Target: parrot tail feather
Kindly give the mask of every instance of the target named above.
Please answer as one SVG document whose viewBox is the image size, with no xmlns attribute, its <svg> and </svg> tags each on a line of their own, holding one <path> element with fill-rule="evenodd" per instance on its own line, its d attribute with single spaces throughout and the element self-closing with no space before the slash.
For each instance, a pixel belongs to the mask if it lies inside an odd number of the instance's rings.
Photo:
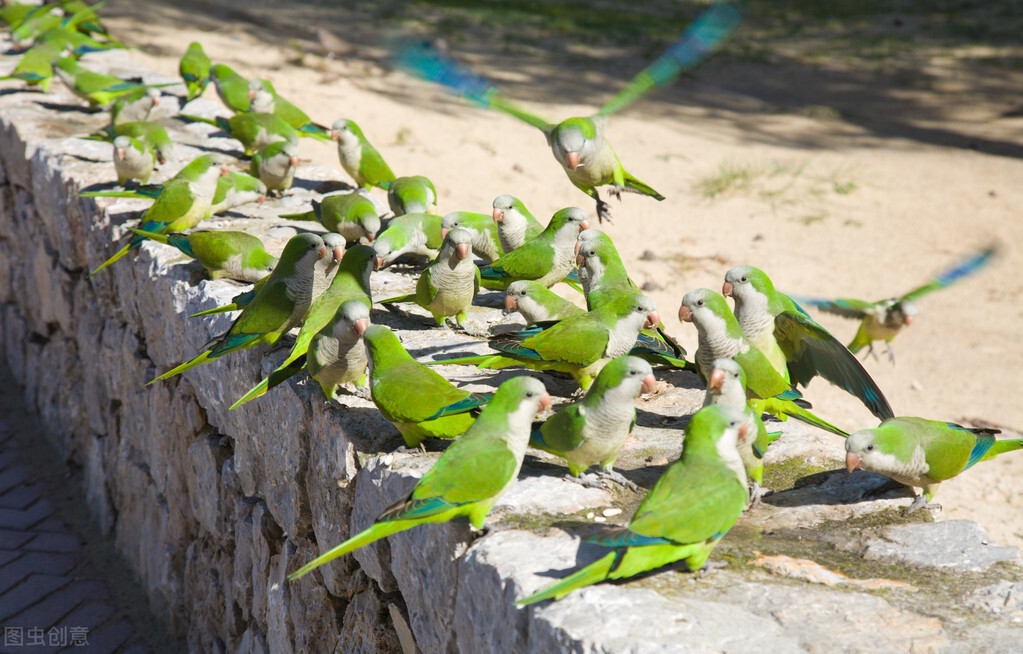
<svg viewBox="0 0 1023 654">
<path fill-rule="evenodd" d="M 619 554 L 618 552 L 611 552 L 594 563 L 530 596 L 516 602 L 516 604 L 523 606 L 537 603 L 549 599 L 560 599 L 575 590 L 601 582 L 607 578 Z"/>
<path fill-rule="evenodd" d="M 314 569 L 328 562 L 380 539 L 416 525 L 417 521 L 396 521 L 390 522 L 377 523 L 367 529 L 316 558 L 288 576 L 289 581 L 293 581 L 303 576 Z"/>
</svg>

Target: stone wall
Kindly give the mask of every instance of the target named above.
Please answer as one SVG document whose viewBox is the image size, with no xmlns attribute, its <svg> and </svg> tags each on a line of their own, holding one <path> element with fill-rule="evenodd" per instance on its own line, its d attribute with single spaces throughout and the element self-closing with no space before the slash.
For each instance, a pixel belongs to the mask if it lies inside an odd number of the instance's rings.
<svg viewBox="0 0 1023 654">
<path fill-rule="evenodd" d="M 102 126 L 107 114 L 89 114 L 58 84 L 47 96 L 8 82 L 0 101 L 0 323 L 3 357 L 68 464 L 84 470 L 86 500 L 99 525 L 131 563 L 155 611 L 194 651 L 493 652 L 524 651 L 835 651 L 890 650 L 1019 651 L 1023 584 L 1015 548 L 997 548 L 972 522 L 906 523 L 895 510 L 909 502 L 907 493 L 875 475 L 837 471 L 841 440 L 791 424 L 771 453 L 768 485 L 779 491 L 739 523 L 713 557 L 730 565 L 701 579 L 672 569 L 625 585 L 603 584 L 547 605 L 520 610 L 513 602 L 600 555 L 577 536 L 595 523 L 626 519 L 642 495 L 582 487 L 559 478 L 564 471 L 545 455 L 529 454 L 520 480 L 492 512 L 493 531 L 482 537 L 460 524 L 423 526 L 388 538 L 290 584 L 286 574 L 366 525 L 436 459 L 436 453 L 388 453 L 401 443 L 394 428 L 365 400 L 351 396 L 327 405 L 315 384 L 296 380 L 233 412 L 226 409 L 287 353 L 259 348 L 223 358 L 166 382 L 145 386 L 155 375 L 191 355 L 230 325 L 231 315 L 191 320 L 184 316 L 226 301 L 240 288 L 227 281 L 210 282 L 172 248 L 151 244 L 91 278 L 86 274 L 108 256 L 146 202 L 78 199 L 77 190 L 104 186 L 113 179 L 109 145 L 77 138 Z M 661 389 L 640 404 L 640 425 L 619 461 L 627 476 L 647 488 L 680 449 L 680 429 L 703 397 L 693 376 L 678 372 L 659 374 Z M 245 227 L 279 248 L 296 227 L 274 218 L 342 177 L 334 171 L 300 169 L 298 187 L 289 196 L 210 221 L 211 228 Z M 414 355 L 486 350 L 482 339 L 426 326 L 421 316 L 379 311 L 373 319 L 394 326 Z M 161 180 L 204 149 L 238 149 L 210 127 L 170 121 L 178 147 Z M 450 366 L 442 371 L 470 388 L 488 389 L 510 372 L 488 378 Z M 415 280 L 406 273 L 374 274 L 374 294 L 383 297 Z M 116 72 L 132 67 L 125 54 L 91 55 L 88 64 Z M 477 333 L 505 318 L 485 306 L 472 314 L 469 331 Z M 573 386 L 544 374 L 550 390 L 566 398 Z M 936 542 L 952 557 L 939 563 L 923 549 Z M 938 570 L 961 567 L 955 584 L 947 584 Z M 189 111 L 213 114 L 217 105 L 199 100 Z M 481 304 L 497 307 L 501 296 L 488 293 Z"/>
</svg>

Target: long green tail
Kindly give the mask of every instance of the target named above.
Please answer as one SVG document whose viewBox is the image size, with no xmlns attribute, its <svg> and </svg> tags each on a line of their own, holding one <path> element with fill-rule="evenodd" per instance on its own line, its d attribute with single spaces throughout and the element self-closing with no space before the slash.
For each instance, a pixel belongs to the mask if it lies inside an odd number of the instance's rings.
<svg viewBox="0 0 1023 654">
<path fill-rule="evenodd" d="M 205 350 L 194 358 L 168 371 L 148 382 L 147 386 L 159 381 L 164 380 L 181 373 L 206 362 L 211 359 L 211 354 L 209 350 Z"/>
<path fill-rule="evenodd" d="M 153 240 L 162 244 L 168 244 L 168 240 L 169 238 L 167 234 L 158 233 L 130 227 L 127 229 L 138 236 Z"/>
<path fill-rule="evenodd" d="M 314 569 L 328 562 L 387 536 L 420 524 L 420 521 L 403 521 L 390 521 L 377 523 L 360 533 L 316 558 L 288 576 L 289 581 L 293 581 L 303 576 Z"/>
<path fill-rule="evenodd" d="M 619 552 L 613 551 L 592 564 L 530 596 L 516 602 L 517 605 L 531 605 L 549 599 L 557 600 L 580 588 L 595 584 L 607 579 L 617 556 Z"/>
<path fill-rule="evenodd" d="M 130 243 L 124 246 L 111 257 L 94 270 L 89 273 L 90 276 L 96 275 L 99 272 L 117 261 L 127 255 L 130 250 L 131 250 L 138 246 L 130 242 Z"/>
<path fill-rule="evenodd" d="M 750 400 L 750 406 L 759 411 L 769 413 L 784 420 L 789 416 L 808 424 L 844 437 L 848 437 L 848 432 L 826 421 L 791 401 L 774 398 L 770 398 L 766 400 Z"/>
<path fill-rule="evenodd" d="M 305 368 L 305 362 L 297 359 L 287 364 L 283 364 L 266 378 L 261 381 L 233 404 L 228 409 L 233 410 L 254 399 L 262 396 L 271 389 L 278 385 Z"/>
</svg>

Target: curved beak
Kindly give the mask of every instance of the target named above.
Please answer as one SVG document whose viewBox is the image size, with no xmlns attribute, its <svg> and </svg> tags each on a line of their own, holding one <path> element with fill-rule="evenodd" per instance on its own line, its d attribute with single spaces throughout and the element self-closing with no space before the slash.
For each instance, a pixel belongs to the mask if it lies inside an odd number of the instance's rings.
<svg viewBox="0 0 1023 654">
<path fill-rule="evenodd" d="M 253 100 L 256 94 L 254 90 L 249 90 L 247 95 L 250 102 Z"/>
<path fill-rule="evenodd" d="M 344 246 L 338 246 L 334 247 L 332 251 L 333 255 L 333 259 L 334 263 L 339 263 L 342 259 L 345 252 Z"/>
<path fill-rule="evenodd" d="M 369 323 L 368 319 L 363 318 L 355 321 L 354 323 L 354 327 L 358 335 L 362 337 L 366 330 L 368 329 Z"/>
<path fill-rule="evenodd" d="M 326 245 L 322 245 L 317 251 L 317 260 L 321 260 L 327 257 L 329 253 L 329 251 Z"/>
<path fill-rule="evenodd" d="M 579 167 L 580 163 L 580 156 L 578 152 L 567 152 L 566 157 L 570 169 L 574 171 Z"/>
<path fill-rule="evenodd" d="M 574 254 L 578 257 L 582 245 L 582 241 L 577 240 L 574 246 Z"/>
<path fill-rule="evenodd" d="M 745 423 L 739 426 L 737 441 L 745 443 L 747 439 L 750 429 L 748 424 Z"/>
<path fill-rule="evenodd" d="M 552 401 L 551 397 L 549 393 L 545 392 L 539 399 L 539 403 L 541 411 L 551 409 L 552 405 Z"/>
<path fill-rule="evenodd" d="M 585 262 L 585 258 L 581 255 L 577 254 L 576 259 L 576 265 L 580 267 L 584 266 Z"/>
<path fill-rule="evenodd" d="M 375 241 L 376 235 L 375 233 L 367 233 L 366 236 L 367 240 L 371 243 Z"/>
<path fill-rule="evenodd" d="M 289 158 L 288 162 L 290 167 L 297 167 L 297 166 L 299 162 L 299 158 L 296 156 L 294 156 Z"/>
<path fill-rule="evenodd" d="M 586 230 L 590 228 L 590 226 L 587 220 L 582 220 L 584 221 L 581 221 L 579 226 L 580 232 Z"/>
<path fill-rule="evenodd" d="M 220 177 L 226 176 L 230 174 L 231 171 L 229 169 L 226 165 L 222 165 L 220 168 Z"/>
<path fill-rule="evenodd" d="M 644 377 L 642 381 L 642 393 L 653 393 L 655 389 L 657 380 L 655 376 L 651 373 Z"/>
<path fill-rule="evenodd" d="M 848 472 L 852 472 L 857 469 L 862 469 L 862 459 L 860 455 L 853 452 L 847 452 L 846 459 L 846 467 Z"/>
<path fill-rule="evenodd" d="M 680 321 L 685 322 L 692 322 L 692 312 L 686 305 L 682 305 L 679 310 L 678 316 Z"/>
<path fill-rule="evenodd" d="M 728 297 L 732 297 L 733 287 L 732 283 L 725 281 L 722 287 L 722 295 Z"/>
<path fill-rule="evenodd" d="M 256 199 L 257 204 L 261 204 L 265 202 L 266 201 L 266 197 L 265 195 L 261 195 Z"/>
<path fill-rule="evenodd" d="M 385 265 L 385 261 L 383 257 L 376 257 L 375 259 L 375 263 L 374 270 L 378 270 L 382 269 Z"/>
<path fill-rule="evenodd" d="M 660 324 L 660 320 L 659 313 L 655 310 L 648 314 L 646 321 L 644 324 L 644 329 L 652 329 Z"/>
<path fill-rule="evenodd" d="M 459 259 L 466 259 L 469 255 L 470 249 L 469 244 L 465 243 L 461 243 L 456 246 L 456 254 Z"/>
<path fill-rule="evenodd" d="M 160 102 L 160 100 L 159 96 L 156 96 L 152 98 L 152 102 L 153 106 L 158 106 Z"/>
<path fill-rule="evenodd" d="M 909 326 L 912 324 L 913 318 L 912 316 L 906 315 L 903 320 L 904 326 Z"/>
<path fill-rule="evenodd" d="M 116 148 L 115 150 L 115 154 L 116 158 L 120 159 L 124 159 L 126 155 L 126 152 L 124 148 Z"/>
<path fill-rule="evenodd" d="M 504 302 L 505 310 L 509 312 L 518 310 L 517 299 L 512 295 L 506 295 Z"/>
<path fill-rule="evenodd" d="M 720 392 L 725 378 L 725 371 L 718 369 L 714 369 L 712 372 L 708 382 L 708 388 Z"/>
<path fill-rule="evenodd" d="M 499 224 L 503 222 L 503 218 L 504 214 L 503 210 L 494 208 L 492 213 L 492 217 L 495 222 Z"/>
<path fill-rule="evenodd" d="M 444 239 L 451 230 L 450 229 L 442 228 L 441 231 L 441 236 L 442 240 Z"/>
<path fill-rule="evenodd" d="M 340 132 L 337 130 L 331 130 L 330 135 L 332 140 L 337 141 L 339 141 L 340 137 Z"/>
</svg>

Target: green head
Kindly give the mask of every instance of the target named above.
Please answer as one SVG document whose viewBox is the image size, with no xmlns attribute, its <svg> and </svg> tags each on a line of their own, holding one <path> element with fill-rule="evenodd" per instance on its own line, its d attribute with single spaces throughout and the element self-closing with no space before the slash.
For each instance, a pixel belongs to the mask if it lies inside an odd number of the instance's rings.
<svg viewBox="0 0 1023 654">
<path fill-rule="evenodd" d="M 551 399 L 542 382 L 537 378 L 525 375 L 510 378 L 501 384 L 476 421 L 482 426 L 496 418 L 502 420 L 513 420 L 512 416 L 518 416 L 527 426 L 542 408 L 551 408 Z M 528 428 L 525 432 L 528 439 Z"/>
<path fill-rule="evenodd" d="M 635 399 L 642 393 L 651 393 L 655 389 L 656 382 L 651 365 L 646 361 L 638 357 L 628 355 L 613 359 L 602 368 L 587 393 L 588 398 L 591 394 L 601 398 L 612 389 L 621 388 L 629 398 Z"/>
<path fill-rule="evenodd" d="M 726 459 L 738 459 L 736 446 L 740 439 L 748 439 L 751 426 L 743 410 L 723 403 L 702 408 L 694 415 L 686 429 L 682 458 L 685 459 L 687 453 L 705 452 L 714 452 Z M 741 470 L 741 461 L 738 466 Z"/>
<path fill-rule="evenodd" d="M 766 273 L 756 267 L 744 265 L 732 267 L 726 274 L 722 292 L 725 296 L 730 296 L 740 303 L 754 303 L 759 301 L 765 303 L 776 293 L 772 282 Z"/>
<path fill-rule="evenodd" d="M 408 213 L 428 211 L 436 202 L 437 195 L 433 183 L 426 176 L 418 175 L 417 176 L 399 177 L 392 181 L 388 186 L 388 203 L 391 210 L 398 216 Z"/>
<path fill-rule="evenodd" d="M 388 326 L 373 324 L 366 329 L 363 335 L 367 348 L 367 352 L 373 368 L 385 368 L 409 360 L 414 360 L 402 345 L 398 338 Z"/>
<path fill-rule="evenodd" d="M 311 269 L 311 264 L 328 256 L 329 252 L 322 238 L 318 235 L 310 233 L 301 233 L 292 237 L 285 246 L 275 272 L 279 271 L 289 275 L 295 268 L 308 263 Z"/>
<path fill-rule="evenodd" d="M 444 259 L 449 260 L 453 258 L 460 261 L 469 257 L 471 253 L 472 235 L 468 230 L 459 227 L 449 230 L 445 236 L 438 258 L 438 260 Z"/>
<path fill-rule="evenodd" d="M 506 213 L 511 212 L 515 212 L 531 219 L 532 215 L 518 198 L 507 194 L 503 194 L 494 199 L 492 206 L 493 210 L 492 216 L 494 221 L 499 223 L 503 221 Z"/>
<path fill-rule="evenodd" d="M 572 234 L 575 239 L 582 230 L 589 229 L 588 218 L 585 211 L 576 207 L 569 207 L 560 210 L 553 215 L 547 227 L 545 228 L 544 233 L 550 235 L 555 236 L 559 233 L 564 231 Z"/>
<path fill-rule="evenodd" d="M 703 288 L 690 291 L 684 296 L 679 312 L 679 319 L 684 322 L 693 322 L 699 331 L 715 331 L 719 328 L 724 329 L 731 337 L 741 333 L 741 329 L 724 296 L 710 289 Z"/>
</svg>

